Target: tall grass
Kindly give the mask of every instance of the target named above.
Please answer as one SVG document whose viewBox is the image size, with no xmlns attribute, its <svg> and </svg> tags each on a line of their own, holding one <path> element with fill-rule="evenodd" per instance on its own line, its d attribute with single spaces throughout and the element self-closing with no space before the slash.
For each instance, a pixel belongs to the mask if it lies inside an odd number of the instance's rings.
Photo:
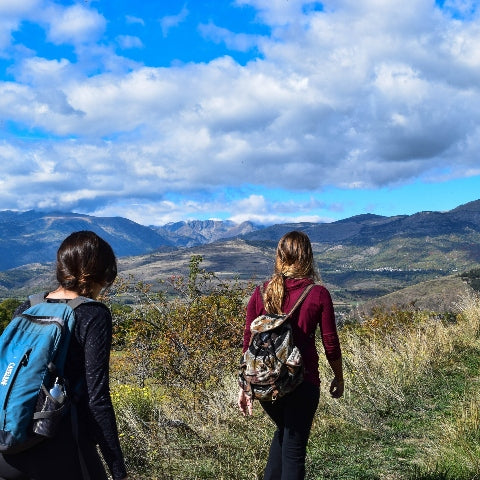
<svg viewBox="0 0 480 480">
<path fill-rule="evenodd" d="M 480 475 L 479 451 L 477 444 L 480 439 L 479 422 L 478 368 L 480 364 L 480 344 L 478 335 L 480 322 L 480 299 L 473 294 L 459 301 L 455 321 L 445 321 L 430 312 L 391 310 L 382 323 L 375 319 L 367 319 L 362 326 L 344 329 L 340 332 L 345 362 L 346 392 L 344 399 L 338 403 L 325 395 L 312 436 L 314 440 L 310 454 L 321 465 L 317 471 L 310 470 L 310 478 L 444 479 L 473 479 Z M 328 379 L 328 370 L 323 368 L 323 376 Z M 325 442 L 330 442 L 331 448 L 325 449 Z"/>
<path fill-rule="evenodd" d="M 480 477 L 480 391 L 478 387 L 480 360 L 480 299 L 472 295 L 461 299 L 456 307 L 456 318 L 445 320 L 431 312 L 397 309 L 377 313 L 360 324 L 344 326 L 340 331 L 346 382 L 345 396 L 339 400 L 331 399 L 327 392 L 331 374 L 326 362 L 321 362 L 322 393 L 320 406 L 314 422 L 308 451 L 307 479 L 345 479 L 466 480 Z M 147 378 L 142 386 L 134 385 L 128 367 L 129 352 L 127 347 L 112 357 L 112 393 L 131 479 L 208 479 L 249 480 L 261 478 L 273 428 L 258 404 L 251 419 L 242 417 L 236 409 L 236 380 L 235 361 L 217 368 L 214 379 L 202 380 L 201 385 L 179 381 L 165 382 L 165 376 Z M 239 358 L 244 308 L 240 308 L 232 320 L 237 323 L 238 345 L 225 346 L 235 360 Z M 208 350 L 209 344 L 198 346 Z"/>
</svg>

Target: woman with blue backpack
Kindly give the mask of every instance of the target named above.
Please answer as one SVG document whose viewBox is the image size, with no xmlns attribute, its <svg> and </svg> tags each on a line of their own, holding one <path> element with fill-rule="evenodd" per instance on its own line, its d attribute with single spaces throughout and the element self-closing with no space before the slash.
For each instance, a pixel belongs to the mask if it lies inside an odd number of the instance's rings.
<svg viewBox="0 0 480 480">
<path fill-rule="evenodd" d="M 314 283 L 317 279 L 312 248 L 309 237 L 303 232 L 293 231 L 284 235 L 279 241 L 276 252 L 274 273 L 269 281 L 256 288 L 248 303 L 243 343 L 243 354 L 239 382 L 241 387 L 238 398 L 238 406 L 243 415 L 252 415 L 253 399 L 258 398 L 260 404 L 276 426 L 264 474 L 264 480 L 301 480 L 305 478 L 305 461 L 307 444 L 314 416 L 319 402 L 320 384 L 318 365 L 319 357 L 316 346 L 315 333 L 319 326 L 325 355 L 332 369 L 334 376 L 329 388 L 332 397 L 338 398 L 343 395 L 344 385 L 341 350 L 336 328 L 334 310 L 330 294 L 324 286 Z"/>
<path fill-rule="evenodd" d="M 50 390 L 41 400 L 59 405 L 69 397 L 72 402 L 68 412 L 62 415 L 55 434 L 49 431 L 48 412 L 39 411 L 37 423 L 29 424 L 29 434 L 33 440 L 31 447 L 8 454 L 8 437 L 13 436 L 7 431 L 0 431 L 6 453 L 0 454 L 0 480 L 105 480 L 109 478 L 104 467 L 105 462 L 114 480 L 126 480 L 127 476 L 123 455 L 120 445 L 116 421 L 109 390 L 109 360 L 112 337 L 112 319 L 110 310 L 102 303 L 94 300 L 100 295 L 101 291 L 112 284 L 117 274 L 116 258 L 110 245 L 92 231 L 80 231 L 71 234 L 63 241 L 57 253 L 56 275 L 58 282 L 58 288 L 37 298 L 33 296 L 17 309 L 13 319 L 22 317 L 26 320 L 33 319 L 36 324 L 43 321 L 33 318 L 37 301 L 46 312 L 49 307 L 59 310 L 64 305 L 74 304 L 74 319 L 65 358 L 61 381 L 49 386 Z M 5 383 L 10 382 L 10 375 L 5 376 Z M 103 461 L 98 452 L 97 445 L 102 455 Z M 27 366 L 29 357 L 23 363 Z M 47 436 L 38 442 L 42 435 Z"/>
</svg>

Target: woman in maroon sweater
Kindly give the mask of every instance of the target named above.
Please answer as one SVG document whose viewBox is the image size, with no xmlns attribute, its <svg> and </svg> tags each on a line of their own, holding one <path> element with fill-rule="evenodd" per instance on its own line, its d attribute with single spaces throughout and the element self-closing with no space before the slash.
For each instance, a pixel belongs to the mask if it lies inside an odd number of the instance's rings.
<svg viewBox="0 0 480 480">
<path fill-rule="evenodd" d="M 334 374 L 330 387 L 330 394 L 335 398 L 342 397 L 344 388 L 341 351 L 336 328 L 334 311 L 331 297 L 327 289 L 320 285 L 315 285 L 290 320 L 292 327 L 294 344 L 298 347 L 302 355 L 305 370 L 303 383 L 292 392 L 272 402 L 260 401 L 261 405 L 276 425 L 264 474 L 264 480 L 300 480 L 305 478 L 305 464 L 306 448 L 314 415 L 318 405 L 320 392 L 320 381 L 318 369 L 318 355 L 315 342 L 315 329 L 319 326 L 325 354 Z M 256 288 L 248 303 L 243 344 L 243 353 L 247 350 L 251 338 L 250 325 L 256 317 L 267 312 L 278 313 L 289 312 L 306 287 L 317 279 L 315 271 L 313 254 L 310 241 L 307 235 L 301 232 L 294 231 L 282 236 L 277 247 L 274 273 L 270 281 L 265 283 L 265 293 L 262 301 L 260 287 Z M 252 400 L 240 388 L 238 406 L 244 415 L 252 413 Z"/>
</svg>

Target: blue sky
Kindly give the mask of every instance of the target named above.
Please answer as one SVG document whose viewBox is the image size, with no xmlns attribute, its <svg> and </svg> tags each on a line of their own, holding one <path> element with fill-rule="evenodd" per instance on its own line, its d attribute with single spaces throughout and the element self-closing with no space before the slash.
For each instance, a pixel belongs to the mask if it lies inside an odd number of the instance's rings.
<svg viewBox="0 0 480 480">
<path fill-rule="evenodd" d="M 267 224 L 296 221 L 332 221 L 363 213 L 386 215 L 409 214 L 425 210 L 443 211 L 480 198 L 480 2 L 467 0 L 340 0 L 323 2 L 295 0 L 207 0 L 203 1 L 101 0 L 58 2 L 47 0 L 0 0 L 0 210 L 74 211 L 99 216 L 123 216 L 143 224 L 162 225 L 172 221 L 216 218 Z"/>
</svg>

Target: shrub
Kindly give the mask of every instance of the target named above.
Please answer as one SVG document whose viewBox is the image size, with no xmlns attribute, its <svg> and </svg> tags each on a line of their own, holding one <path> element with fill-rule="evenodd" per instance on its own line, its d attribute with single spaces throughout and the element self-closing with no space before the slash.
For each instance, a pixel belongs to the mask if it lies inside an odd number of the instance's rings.
<svg viewBox="0 0 480 480">
<path fill-rule="evenodd" d="M 469 284 L 472 289 L 478 292 L 480 291 L 480 268 L 476 268 L 472 269 L 467 272 L 460 274 L 460 277 Z"/>
<path fill-rule="evenodd" d="M 11 320 L 16 309 L 22 302 L 16 299 L 6 299 L 0 303 L 0 334 Z"/>
<path fill-rule="evenodd" d="M 191 263 L 191 273 L 187 280 L 181 277 L 173 277 L 163 284 L 175 290 L 178 295 L 170 300 L 165 291 L 152 292 L 151 287 L 139 284 L 130 287 L 141 303 L 131 310 L 120 311 L 120 317 L 116 317 L 114 332 L 117 346 L 121 346 L 127 351 L 132 362 L 131 374 L 137 379 L 139 385 L 143 386 L 147 378 L 155 378 L 157 382 L 167 384 L 174 388 L 201 394 L 209 385 L 214 387 L 225 371 L 233 371 L 239 358 L 244 319 L 246 289 L 241 287 L 236 283 L 211 283 L 214 277 L 199 268 L 199 258 L 195 257 Z"/>
</svg>

